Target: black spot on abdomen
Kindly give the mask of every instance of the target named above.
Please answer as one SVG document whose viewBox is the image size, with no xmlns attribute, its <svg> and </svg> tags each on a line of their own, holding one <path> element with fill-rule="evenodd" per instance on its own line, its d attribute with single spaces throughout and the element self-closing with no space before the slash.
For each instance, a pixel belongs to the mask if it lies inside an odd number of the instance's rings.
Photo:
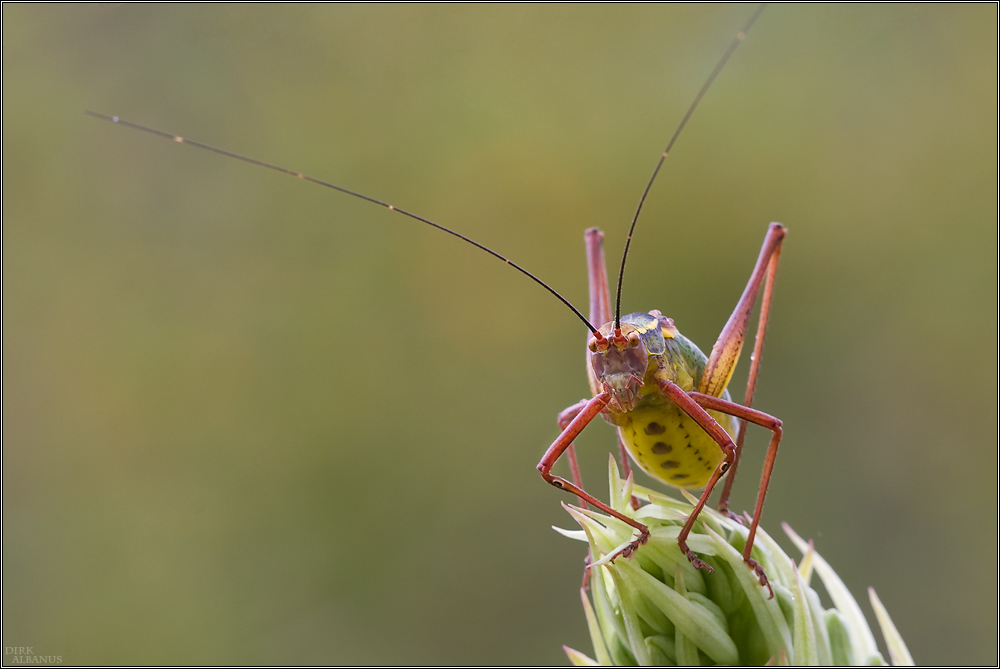
<svg viewBox="0 0 1000 669">
<path fill-rule="evenodd" d="M 650 435 L 657 435 L 662 434 L 666 431 L 666 427 L 654 421 L 648 424 L 644 429 L 645 434 Z"/>
</svg>

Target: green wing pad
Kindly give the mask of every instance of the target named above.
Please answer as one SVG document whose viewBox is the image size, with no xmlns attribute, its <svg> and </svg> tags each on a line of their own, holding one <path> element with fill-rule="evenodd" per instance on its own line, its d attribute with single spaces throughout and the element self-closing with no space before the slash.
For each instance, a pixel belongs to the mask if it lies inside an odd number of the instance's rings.
<svg viewBox="0 0 1000 669">
<path fill-rule="evenodd" d="M 659 355 L 665 352 L 665 341 L 657 318 L 648 313 L 642 312 L 635 312 L 622 317 L 621 322 L 624 324 L 629 324 L 633 326 L 642 339 L 647 351 L 651 355 Z"/>
</svg>

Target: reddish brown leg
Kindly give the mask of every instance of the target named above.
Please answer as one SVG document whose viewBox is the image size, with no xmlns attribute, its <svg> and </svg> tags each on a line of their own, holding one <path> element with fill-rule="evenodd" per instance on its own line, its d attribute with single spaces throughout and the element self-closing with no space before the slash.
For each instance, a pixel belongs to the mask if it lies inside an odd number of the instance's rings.
<svg viewBox="0 0 1000 669">
<path fill-rule="evenodd" d="M 603 232 L 596 228 L 591 228 L 585 231 L 585 241 L 588 269 L 590 306 L 589 321 L 599 327 L 611 320 L 610 296 L 603 245 Z M 631 473 L 630 462 L 624 445 L 619 436 L 618 442 L 622 473 L 626 479 Z M 588 377 L 593 395 L 599 394 L 602 390 L 592 371 L 588 353 L 586 361 Z M 631 500 L 632 509 L 639 509 L 639 501 L 634 495 Z"/>
<path fill-rule="evenodd" d="M 745 562 L 753 568 L 761 584 L 770 587 L 763 569 L 750 556 L 778 446 L 782 435 L 782 423 L 779 419 L 757 410 L 745 406 L 708 395 L 693 392 L 688 395 L 701 406 L 735 416 L 744 421 L 749 421 L 771 430 L 772 434 L 763 470 L 754 513 L 751 522 L 747 542 L 742 555 Z"/>
<path fill-rule="evenodd" d="M 703 568 L 711 572 L 712 568 L 697 557 L 688 547 L 686 541 L 698 516 L 704 507 L 713 489 L 720 477 L 727 472 L 735 456 L 735 445 L 727 432 L 693 399 L 676 384 L 668 379 L 661 369 L 655 377 L 658 387 L 686 413 L 698 423 L 716 442 L 724 454 L 724 459 L 716 469 L 706 485 L 705 489 L 678 536 L 679 547 L 695 568 Z"/>
<path fill-rule="evenodd" d="M 785 234 L 785 228 L 777 223 L 771 223 L 750 279 L 733 312 L 730 316 L 711 352 L 698 388 L 699 392 L 717 397 L 722 394 L 728 383 L 743 346 L 748 321 L 761 285 L 764 281 L 773 258 L 776 266 L 776 258 Z"/>
<path fill-rule="evenodd" d="M 603 246 L 603 232 L 596 228 L 591 228 L 585 231 L 585 242 L 588 267 L 589 291 L 590 302 L 589 319 L 596 327 L 600 327 L 611 320 L 610 297 Z"/>
<path fill-rule="evenodd" d="M 763 294 L 747 386 L 743 406 L 751 407 L 761 359 L 775 276 L 785 229 L 780 224 L 771 223 L 756 264 L 744 292 L 714 347 L 699 387 L 700 392 L 718 396 L 728 383 L 742 347 L 748 320 L 763 280 Z M 736 455 L 718 502 L 718 510 L 741 523 L 740 517 L 730 511 L 728 502 L 741 454 L 746 432 L 746 421 L 742 419 L 736 442 Z"/>
<path fill-rule="evenodd" d="M 751 357 L 751 364 L 743 405 L 747 407 L 752 407 L 753 398 L 757 376 L 761 362 L 762 353 L 774 282 L 780 250 L 780 245 L 772 255 L 768 264 L 757 328 L 756 327 L 754 348 Z M 724 484 L 717 508 L 731 518 L 743 522 L 740 518 L 729 509 L 729 497 L 736 474 L 746 434 L 747 422 L 741 418 L 739 431 L 736 443 L 736 459 Z"/>
<path fill-rule="evenodd" d="M 620 555 L 627 558 L 649 539 L 649 531 L 646 526 L 613 509 L 572 483 L 560 477 L 551 474 L 551 469 L 563 452 L 567 450 L 577 436 L 608 404 L 610 397 L 609 393 L 603 392 L 587 402 L 547 450 L 537 467 L 544 480 L 558 488 L 567 491 L 588 502 L 604 512 L 624 522 L 639 531 L 639 537 L 623 548 L 618 555 L 613 555 L 612 560 Z"/>
<path fill-rule="evenodd" d="M 560 430 L 565 430 L 573 419 L 586 407 L 588 400 L 582 399 L 577 403 L 569 407 L 558 414 L 557 421 Z M 566 451 L 574 484 L 582 490 L 583 486 L 582 479 L 574 445 L 571 442 Z M 580 503 L 583 508 L 588 508 L 585 498 L 580 498 Z"/>
</svg>

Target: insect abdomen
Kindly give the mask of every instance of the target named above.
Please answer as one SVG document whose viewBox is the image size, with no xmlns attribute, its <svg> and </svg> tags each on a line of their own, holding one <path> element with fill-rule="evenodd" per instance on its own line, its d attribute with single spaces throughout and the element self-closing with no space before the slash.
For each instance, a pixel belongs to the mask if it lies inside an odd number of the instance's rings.
<svg viewBox="0 0 1000 669">
<path fill-rule="evenodd" d="M 679 488 L 702 488 L 723 458 L 723 453 L 714 440 L 689 416 L 670 400 L 663 403 L 641 405 L 627 414 L 628 421 L 619 426 L 619 432 L 632 458 L 641 469 L 653 477 Z M 710 413 L 735 440 L 738 421 L 728 416 L 711 410 Z"/>
</svg>

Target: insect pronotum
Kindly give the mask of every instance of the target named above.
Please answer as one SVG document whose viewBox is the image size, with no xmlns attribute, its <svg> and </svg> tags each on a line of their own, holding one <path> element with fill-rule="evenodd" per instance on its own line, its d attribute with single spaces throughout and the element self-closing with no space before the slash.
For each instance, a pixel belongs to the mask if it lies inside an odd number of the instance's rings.
<svg viewBox="0 0 1000 669">
<path fill-rule="evenodd" d="M 621 296 L 630 245 L 643 205 L 660 169 L 704 95 L 764 9 L 757 9 L 729 45 L 670 138 L 642 192 L 627 235 L 618 274 L 616 295 L 613 313 L 604 259 L 603 233 L 593 227 L 585 232 L 590 293 L 589 315 L 585 315 L 539 277 L 499 253 L 458 232 L 386 201 L 292 170 L 115 117 L 88 111 L 94 117 L 309 181 L 383 207 L 457 237 L 521 272 L 564 304 L 588 329 L 587 373 L 593 397 L 575 403 L 559 414 L 558 423 L 562 430 L 536 466 L 543 479 L 633 526 L 637 536 L 608 558 L 629 557 L 650 537 L 646 526 L 614 510 L 583 489 L 572 441 L 599 414 L 618 428 L 621 459 L 627 472 L 629 458 L 650 475 L 674 487 L 705 489 L 679 535 L 679 547 L 695 567 L 712 571 L 686 545 L 686 538 L 713 489 L 728 472 L 718 507 L 729 514 L 728 501 L 748 421 L 770 430 L 772 434 L 743 557 L 749 568 L 755 571 L 761 585 L 771 589 L 764 571 L 750 555 L 781 433 L 781 421 L 751 407 L 760 360 L 776 270 L 785 228 L 778 223 L 771 223 L 749 282 L 708 357 L 677 330 L 672 320 L 655 311 L 621 315 Z M 731 400 L 727 388 L 742 348 L 751 312 L 759 294 L 763 294 L 748 382 L 742 405 Z M 568 453 L 573 483 L 550 472 L 562 453 Z"/>
</svg>

